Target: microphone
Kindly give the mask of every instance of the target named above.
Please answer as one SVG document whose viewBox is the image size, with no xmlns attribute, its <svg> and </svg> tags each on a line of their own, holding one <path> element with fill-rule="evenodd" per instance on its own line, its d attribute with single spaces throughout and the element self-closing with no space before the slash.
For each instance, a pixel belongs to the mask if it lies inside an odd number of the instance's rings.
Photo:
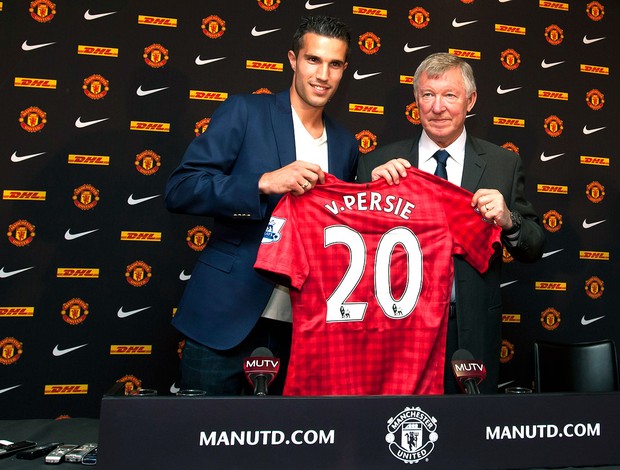
<svg viewBox="0 0 620 470">
<path fill-rule="evenodd" d="M 274 380 L 279 370 L 280 364 L 280 360 L 274 357 L 273 353 L 267 347 L 258 347 L 252 352 L 251 357 L 244 360 L 244 371 L 247 379 L 254 388 L 254 396 L 266 396 L 268 393 L 268 387 Z"/>
<path fill-rule="evenodd" d="M 481 361 L 474 360 L 473 355 L 468 351 L 464 349 L 459 349 L 453 354 L 451 362 L 454 375 L 462 392 L 466 394 L 472 394 L 476 395 L 481 393 L 478 386 L 482 380 L 486 379 L 486 369 L 484 365 Z"/>
</svg>

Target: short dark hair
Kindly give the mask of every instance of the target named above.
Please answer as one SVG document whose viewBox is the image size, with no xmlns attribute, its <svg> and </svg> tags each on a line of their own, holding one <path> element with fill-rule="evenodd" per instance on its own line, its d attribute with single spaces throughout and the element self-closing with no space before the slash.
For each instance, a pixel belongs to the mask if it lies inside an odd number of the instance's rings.
<svg viewBox="0 0 620 470">
<path fill-rule="evenodd" d="M 350 48 L 351 38 L 350 31 L 346 24 L 337 18 L 325 16 L 317 15 L 313 16 L 302 17 L 301 21 L 293 37 L 292 50 L 297 58 L 300 49 L 304 46 L 304 35 L 308 33 L 313 33 L 322 36 L 339 39 L 345 42 L 347 46 L 346 57 L 348 57 Z"/>
</svg>

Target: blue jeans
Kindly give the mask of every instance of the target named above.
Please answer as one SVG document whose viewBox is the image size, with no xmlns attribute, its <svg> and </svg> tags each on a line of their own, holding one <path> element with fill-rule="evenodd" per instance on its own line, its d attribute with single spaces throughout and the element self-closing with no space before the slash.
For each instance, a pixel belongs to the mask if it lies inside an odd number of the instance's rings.
<svg viewBox="0 0 620 470">
<path fill-rule="evenodd" d="M 187 338 L 181 360 L 181 376 L 180 387 L 184 389 L 197 389 L 206 391 L 211 396 L 253 395 L 253 390 L 244 373 L 244 359 L 248 358 L 257 347 L 267 347 L 281 361 L 278 374 L 268 389 L 268 395 L 281 395 L 283 388 L 289 359 L 292 329 L 290 323 L 261 318 L 245 340 L 237 346 L 228 350 L 217 350 L 213 349 Z"/>
</svg>

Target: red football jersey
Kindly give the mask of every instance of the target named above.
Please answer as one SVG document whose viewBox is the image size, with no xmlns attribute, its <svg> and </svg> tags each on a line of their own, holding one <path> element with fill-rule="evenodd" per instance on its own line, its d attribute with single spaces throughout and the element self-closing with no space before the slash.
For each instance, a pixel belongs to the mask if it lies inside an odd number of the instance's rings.
<svg viewBox="0 0 620 470">
<path fill-rule="evenodd" d="M 413 167 L 399 185 L 390 186 L 383 180 L 365 184 L 345 183 L 328 174 L 325 182 L 302 196 L 285 195 L 274 211 L 258 252 L 255 269 L 290 287 L 293 321 L 292 348 L 284 395 L 364 395 L 443 394 L 443 375 L 449 302 L 453 276 L 452 255 L 460 255 L 479 271 L 484 272 L 493 256 L 500 251 L 500 228 L 483 220 L 470 205 L 472 193 Z"/>
</svg>

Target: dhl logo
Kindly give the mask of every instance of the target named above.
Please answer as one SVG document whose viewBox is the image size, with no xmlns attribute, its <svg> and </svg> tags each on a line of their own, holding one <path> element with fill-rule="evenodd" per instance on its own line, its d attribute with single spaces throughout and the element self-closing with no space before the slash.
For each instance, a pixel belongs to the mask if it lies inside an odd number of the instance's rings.
<svg viewBox="0 0 620 470">
<path fill-rule="evenodd" d="M 481 52 L 477 51 L 473 51 L 457 49 L 450 48 L 448 51 L 451 54 L 464 59 L 473 59 L 480 60 L 481 58 Z"/>
<path fill-rule="evenodd" d="M 558 185 L 538 184 L 537 187 L 537 192 L 541 193 L 545 193 L 560 194 L 564 195 L 568 194 L 568 186 Z"/>
<path fill-rule="evenodd" d="M 173 27 L 177 28 L 177 19 L 175 18 L 156 17 L 143 15 L 138 15 L 138 24 L 154 26 Z"/>
<path fill-rule="evenodd" d="M 414 77 L 412 76 L 404 75 L 400 75 L 400 76 L 399 80 L 400 84 L 405 84 L 409 85 L 413 84 L 414 80 Z"/>
<path fill-rule="evenodd" d="M 53 89 L 57 89 L 57 80 L 51 79 L 39 79 L 35 78 L 15 77 L 14 84 L 15 87 L 27 87 L 32 88 Z"/>
<path fill-rule="evenodd" d="M 519 314 L 502 314 L 502 322 L 505 323 L 520 323 L 521 319 L 521 315 Z"/>
<path fill-rule="evenodd" d="M 78 45 L 78 55 L 88 55 L 108 57 L 118 57 L 118 50 L 119 49 L 115 48 L 92 46 Z"/>
<path fill-rule="evenodd" d="M 353 112 L 371 114 L 384 115 L 384 107 L 382 106 L 369 105 L 349 103 L 349 112 Z"/>
<path fill-rule="evenodd" d="M 264 62 L 260 61 L 246 60 L 246 69 L 259 70 L 278 72 L 283 72 L 283 64 L 281 63 Z"/>
<path fill-rule="evenodd" d="M 3 190 L 3 200 L 23 200 L 42 201 L 46 201 L 46 191 L 41 191 Z"/>
<path fill-rule="evenodd" d="M 207 91 L 191 90 L 190 89 L 189 96 L 190 99 L 204 100 L 215 101 L 225 101 L 228 97 L 228 93 Z"/>
<path fill-rule="evenodd" d="M 3 2 L 0 2 L 0 11 L 3 11 Z"/>
<path fill-rule="evenodd" d="M 156 242 L 160 242 L 162 238 L 162 232 L 150 232 L 128 231 L 121 231 L 120 240 L 125 241 L 141 241 Z"/>
<path fill-rule="evenodd" d="M 521 128 L 525 127 L 525 120 L 517 118 L 497 117 L 493 116 L 493 125 L 515 127 L 521 127 Z"/>
<path fill-rule="evenodd" d="M 88 384 L 67 384 L 65 385 L 45 385 L 44 390 L 44 395 L 65 395 L 84 394 L 88 393 Z"/>
<path fill-rule="evenodd" d="M 539 7 L 541 8 L 545 8 L 557 10 L 562 11 L 569 11 L 569 4 L 567 3 L 556 2 L 545 0 L 539 0 Z"/>
<path fill-rule="evenodd" d="M 150 355 L 152 351 L 152 345 L 110 345 L 110 355 Z"/>
<path fill-rule="evenodd" d="M 137 121 L 130 121 L 130 130 L 138 131 L 157 132 L 170 132 L 170 123 L 149 122 Z"/>
<path fill-rule="evenodd" d="M 604 75 L 609 75 L 609 67 L 601 66 L 590 65 L 584 64 L 580 64 L 580 72 L 587 73 L 599 74 Z"/>
<path fill-rule="evenodd" d="M 34 314 L 34 307 L 0 307 L 0 317 L 32 317 Z"/>
<path fill-rule="evenodd" d="M 535 290 L 559 291 L 566 291 L 568 285 L 564 282 L 545 282 L 537 281 L 535 284 Z"/>
<path fill-rule="evenodd" d="M 510 34 L 525 35 L 526 33 L 526 29 L 525 27 L 500 24 L 495 24 L 495 32 L 506 33 Z"/>
<path fill-rule="evenodd" d="M 98 278 L 100 271 L 98 268 L 57 268 L 57 278 Z"/>
<path fill-rule="evenodd" d="M 602 157 L 584 156 L 580 156 L 580 163 L 583 164 L 599 166 L 609 166 L 610 164 L 610 159 L 608 158 Z"/>
<path fill-rule="evenodd" d="M 68 154 L 68 163 L 71 164 L 97 165 L 108 166 L 110 161 L 110 156 L 81 155 L 76 154 Z"/>
<path fill-rule="evenodd" d="M 376 17 L 383 18 L 387 18 L 387 10 L 383 9 L 379 9 L 363 7 L 359 6 L 353 6 L 353 14 L 360 15 Z"/>
<path fill-rule="evenodd" d="M 584 251 L 580 251 L 579 255 L 579 259 L 590 260 L 596 260 L 609 261 L 610 257 L 610 256 L 609 252 Z"/>
<path fill-rule="evenodd" d="M 568 93 L 564 92 L 553 91 L 545 90 L 538 90 L 538 98 L 547 99 L 561 100 L 566 101 L 568 100 Z"/>
</svg>

